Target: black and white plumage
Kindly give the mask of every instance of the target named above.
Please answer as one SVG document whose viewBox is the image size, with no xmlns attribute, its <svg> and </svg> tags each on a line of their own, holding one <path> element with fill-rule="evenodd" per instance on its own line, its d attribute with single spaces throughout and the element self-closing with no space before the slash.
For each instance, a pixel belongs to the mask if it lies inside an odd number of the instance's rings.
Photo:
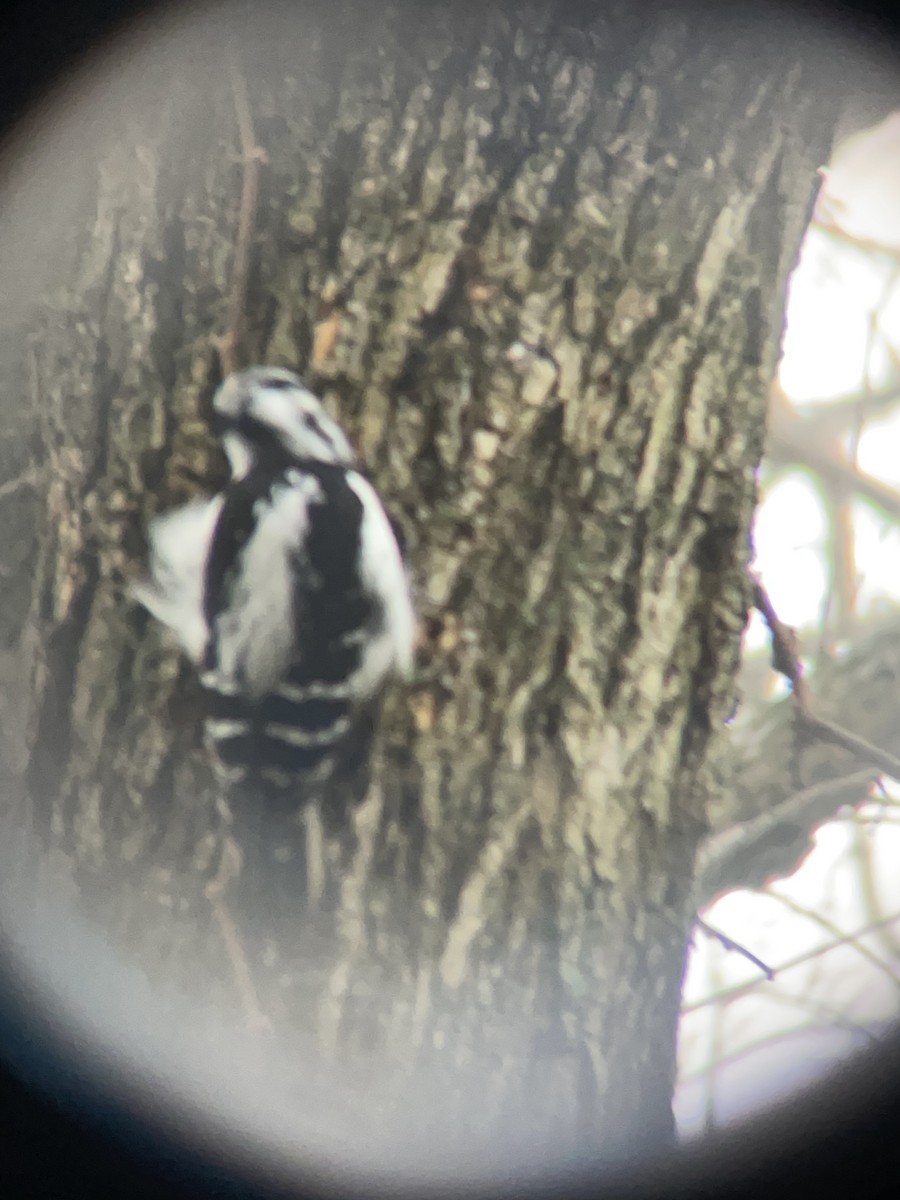
<svg viewBox="0 0 900 1200">
<path fill-rule="evenodd" d="M 337 753 L 361 705 L 374 696 L 391 672 L 407 674 L 411 668 L 415 623 L 407 575 L 391 522 L 374 488 L 355 467 L 353 451 L 342 430 L 293 372 L 260 366 L 227 377 L 213 399 L 215 418 L 233 477 L 213 498 L 196 500 L 151 522 L 150 576 L 135 588 L 136 599 L 172 630 L 197 668 L 210 702 L 205 731 L 217 757 L 232 779 L 251 774 L 285 784 L 316 769 Z"/>
</svg>

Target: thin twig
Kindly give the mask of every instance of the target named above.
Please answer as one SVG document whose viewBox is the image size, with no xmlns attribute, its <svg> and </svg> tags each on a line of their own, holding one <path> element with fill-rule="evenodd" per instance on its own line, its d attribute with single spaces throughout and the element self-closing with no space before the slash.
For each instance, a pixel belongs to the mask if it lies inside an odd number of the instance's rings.
<svg viewBox="0 0 900 1200">
<path fill-rule="evenodd" d="M 700 917 L 695 917 L 695 924 L 710 937 L 718 941 L 726 951 L 735 951 L 761 970 L 769 981 L 774 980 L 775 972 L 744 946 L 713 927 Z"/>
<path fill-rule="evenodd" d="M 900 251 L 895 247 L 884 244 L 874 239 L 863 238 L 856 234 L 849 232 L 832 219 L 820 214 L 814 217 L 810 224 L 810 229 L 815 229 L 833 239 L 849 243 L 863 254 L 879 256 L 886 259 L 895 260 L 900 256 Z"/>
<path fill-rule="evenodd" d="M 228 884 L 240 874 L 242 862 L 241 852 L 232 838 L 226 834 L 218 874 L 205 888 L 205 893 L 217 921 L 234 974 L 242 1006 L 249 1027 L 255 1031 L 269 1031 L 272 1027 L 270 1019 L 262 1009 L 251 971 L 235 924 L 224 898 L 224 894 Z"/>
<path fill-rule="evenodd" d="M 236 350 L 244 330 L 245 306 L 258 196 L 260 166 L 267 161 L 264 150 L 257 144 L 245 80 L 240 69 L 236 52 L 231 47 L 228 52 L 228 67 L 239 133 L 243 166 L 243 176 L 239 220 L 234 255 L 225 330 L 214 342 L 224 375 L 231 374 L 237 367 Z"/>
<path fill-rule="evenodd" d="M 900 921 L 900 911 L 869 924 L 853 932 L 840 937 L 827 944 L 797 955 L 774 967 L 775 975 L 783 975 L 786 971 L 816 959 L 841 945 L 853 944 L 860 937 Z M 731 1001 L 754 991 L 761 981 L 757 979 L 721 991 L 705 998 L 683 1006 L 681 1010 L 681 1016 L 723 1001 Z"/>
<path fill-rule="evenodd" d="M 760 579 L 752 572 L 748 572 L 753 592 L 753 604 L 761 613 L 772 634 L 772 667 L 785 676 L 791 684 L 797 707 L 797 713 L 804 735 L 840 746 L 900 781 L 900 758 L 879 747 L 839 725 L 816 715 L 811 710 L 799 652 L 799 642 L 795 631 L 780 620 Z"/>
<path fill-rule="evenodd" d="M 798 1008 L 817 1017 L 818 1023 L 804 1026 L 805 1032 L 825 1031 L 834 1029 L 846 1032 L 875 1045 L 881 1040 L 877 1033 L 854 1021 L 847 1019 L 837 1008 L 799 996 L 777 991 L 779 986 L 777 981 L 765 991 L 766 1001 Z M 760 1050 L 772 1051 L 781 1044 L 794 1042 L 799 1030 L 789 1027 L 776 1032 L 767 1029 L 763 1035 L 743 1045 L 732 1053 L 720 1055 L 716 1063 L 717 1069 L 732 1068 L 741 1061 L 745 1062 Z M 679 1075 L 679 1085 L 691 1082 L 698 1084 L 709 1074 L 709 1066 L 705 1063 L 694 1070 Z M 714 1016 L 721 1022 L 728 1003 L 718 1003 Z"/>
<path fill-rule="evenodd" d="M 889 517 L 900 518 L 900 492 L 863 472 L 854 470 L 844 461 L 839 461 L 815 443 L 804 429 L 804 422 L 797 422 L 795 426 L 782 428 L 776 425 L 770 438 L 769 456 L 774 462 L 789 463 L 800 463 L 808 467 L 824 479 L 844 483 L 853 494 L 868 501 Z"/>
<path fill-rule="evenodd" d="M 843 727 L 816 715 L 805 709 L 799 715 L 805 732 L 819 740 L 829 742 L 852 752 L 861 760 L 865 761 L 900 782 L 900 758 L 866 740 Z"/>
<path fill-rule="evenodd" d="M 839 430 L 851 423 L 859 412 L 861 402 L 865 403 L 867 417 L 876 418 L 896 408 L 900 402 L 900 387 L 895 383 L 883 388 L 859 391 L 832 398 L 817 398 L 806 401 L 792 401 L 792 408 L 796 411 L 798 423 L 815 420 L 820 426 L 823 422 L 835 426 Z"/>
<path fill-rule="evenodd" d="M 752 589 L 753 605 L 763 617 L 770 631 L 772 639 L 772 665 L 775 670 L 786 677 L 791 685 L 794 696 L 799 707 L 805 711 L 808 707 L 808 697 L 800 655 L 799 640 L 795 630 L 781 621 L 776 612 L 767 591 L 758 575 L 748 570 L 748 575 Z"/>
<path fill-rule="evenodd" d="M 844 932 L 825 916 L 802 905 L 788 896 L 767 889 L 766 894 L 797 915 L 809 920 L 833 938 L 842 938 Z M 900 977 L 896 969 L 858 940 L 851 943 L 853 950 L 886 976 L 896 988 L 900 988 Z"/>
</svg>

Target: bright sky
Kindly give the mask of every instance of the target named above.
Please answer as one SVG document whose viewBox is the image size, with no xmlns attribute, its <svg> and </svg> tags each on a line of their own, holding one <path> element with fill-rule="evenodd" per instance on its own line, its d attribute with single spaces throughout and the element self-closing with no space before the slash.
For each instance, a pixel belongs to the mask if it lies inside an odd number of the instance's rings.
<svg viewBox="0 0 900 1200">
<path fill-rule="evenodd" d="M 900 1012 L 900 927 L 898 923 L 780 971 L 770 983 L 745 959 L 698 932 L 686 980 L 680 1041 L 681 1081 L 675 1111 L 684 1136 L 700 1133 L 709 1121 L 728 1122 L 757 1109 L 819 1077 L 850 1050 L 865 1044 Z M 838 229 L 810 228 L 790 289 L 786 335 L 778 382 L 795 405 L 821 403 L 896 383 L 900 364 L 900 113 L 843 143 L 834 155 L 817 208 L 818 221 Z M 770 887 L 770 894 L 739 892 L 724 897 L 704 917 L 775 969 L 835 940 L 836 932 L 853 933 L 883 914 L 900 911 L 900 810 L 874 802 L 819 829 L 814 850 L 793 877 Z M 767 486 L 755 526 L 756 563 L 781 619 L 800 628 L 819 624 L 827 589 L 825 513 L 810 475 L 796 470 Z M 859 613 L 900 602 L 900 528 L 861 501 L 853 509 Z M 900 410 L 889 418 L 868 422 L 859 445 L 859 469 L 900 489 Z M 766 652 L 767 631 L 756 613 L 745 639 L 746 653 Z M 753 982 L 757 985 L 726 1004 L 704 1003 L 713 995 Z"/>
</svg>

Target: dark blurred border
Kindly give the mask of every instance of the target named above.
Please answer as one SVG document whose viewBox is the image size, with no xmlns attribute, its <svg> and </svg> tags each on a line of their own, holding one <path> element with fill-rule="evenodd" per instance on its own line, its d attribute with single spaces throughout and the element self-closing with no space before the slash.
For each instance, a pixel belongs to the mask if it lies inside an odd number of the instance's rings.
<svg viewBox="0 0 900 1200">
<path fill-rule="evenodd" d="M 148 1198 L 280 1196 L 310 1194 L 257 1180 L 236 1178 L 222 1165 L 204 1159 L 187 1145 L 175 1146 L 78 1080 L 77 1072 L 55 1061 L 53 1045 L 36 1038 L 0 964 L 0 1197 L 47 1197 L 53 1200 L 111 1195 L 136 1200 Z M 741 1200 L 791 1193 L 830 1197 L 900 1197 L 900 1032 L 883 1045 L 850 1063 L 830 1085 L 745 1126 L 740 1133 L 709 1139 L 658 1174 L 651 1169 L 601 1187 L 591 1178 L 563 1178 L 544 1194 L 627 1196 L 632 1200 L 701 1200 Z M 24 114 L 45 97 L 54 80 L 98 45 L 137 18 L 160 9 L 185 9 L 189 0 L 164 5 L 132 0 L 13 0 L 0 8 L 0 137 L 4 142 Z M 892 39 L 898 62 L 898 107 L 900 103 L 900 7 L 897 3 L 822 5 L 807 0 L 799 6 L 808 12 L 825 13 L 848 33 L 872 37 L 882 47 Z M 51 1098 L 48 1079 L 67 1079 L 67 1086 Z"/>
<path fill-rule="evenodd" d="M 5 137 L 31 106 L 40 101 L 53 82 L 92 48 L 125 27 L 137 16 L 173 5 L 155 4 L 150 0 L 73 0 L 68 5 L 61 0 L 8 0 L 0 6 L 0 136 Z"/>
</svg>

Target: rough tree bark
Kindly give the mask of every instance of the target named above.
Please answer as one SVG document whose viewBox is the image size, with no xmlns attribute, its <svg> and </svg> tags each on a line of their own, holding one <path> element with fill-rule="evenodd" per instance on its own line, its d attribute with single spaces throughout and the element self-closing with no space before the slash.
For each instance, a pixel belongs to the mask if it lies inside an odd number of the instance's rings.
<svg viewBox="0 0 900 1200">
<path fill-rule="evenodd" d="M 301 889 L 289 914 L 234 913 L 276 1041 L 307 1034 L 318 1055 L 369 1081 L 363 1104 L 389 1121 L 428 1080 L 438 1096 L 421 1120 L 489 1138 L 501 1127 L 567 1144 L 661 1145 L 671 1137 L 676 1025 L 696 848 L 708 825 L 748 602 L 744 580 L 770 373 L 777 355 L 785 280 L 798 246 L 832 128 L 797 36 L 640 5 L 440 8 L 373 6 L 260 15 L 238 38 L 262 166 L 241 359 L 297 366 L 340 415 L 407 532 L 422 632 L 414 683 L 388 697 L 368 796 L 334 835 L 309 816 L 291 834 Z M 31 654 L 23 801 L 96 920 L 161 985 L 170 981 L 237 1009 L 239 985 L 203 888 L 215 872 L 224 832 L 201 747 L 190 672 L 125 592 L 141 565 L 147 519 L 223 478 L 207 419 L 217 370 L 210 340 L 224 325 L 243 174 L 225 44 L 207 28 L 183 31 L 140 77 L 109 84 L 96 153 L 77 142 L 82 182 L 50 292 L 31 321 L 21 384 L 35 408 L 46 490 L 37 491 L 31 601 L 22 625 Z"/>
</svg>

